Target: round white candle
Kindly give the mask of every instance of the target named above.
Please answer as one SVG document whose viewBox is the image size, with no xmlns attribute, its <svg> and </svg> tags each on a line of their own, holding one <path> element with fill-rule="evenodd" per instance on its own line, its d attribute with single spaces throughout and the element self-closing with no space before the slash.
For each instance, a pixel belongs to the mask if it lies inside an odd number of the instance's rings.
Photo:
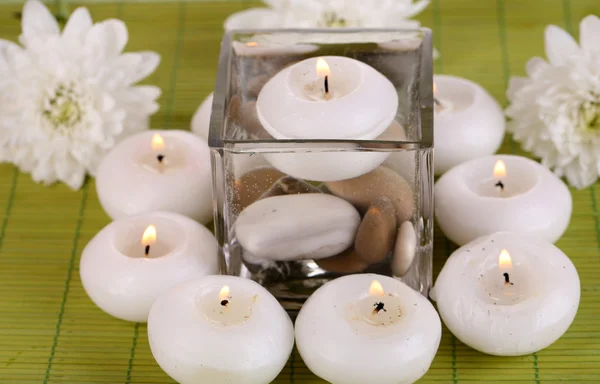
<svg viewBox="0 0 600 384">
<path fill-rule="evenodd" d="M 512 356 L 525 355 L 545 348 L 553 343 L 568 329 L 576 314 L 580 298 L 580 283 L 576 269 L 568 257 L 556 247 L 542 238 L 523 236 L 514 233 L 503 232 L 482 237 L 460 248 L 451 255 L 442 270 L 431 292 L 431 297 L 436 301 L 439 312 L 446 325 L 458 339 L 475 349 L 488 354 Z"/>
<path fill-rule="evenodd" d="M 572 200 L 569 190 L 563 182 L 546 168 L 534 161 L 523 157 L 508 155 L 495 155 L 469 161 L 454 168 L 442 176 L 435 185 L 435 213 L 438 224 L 446 236 L 456 244 L 463 245 L 483 235 L 504 231 L 541 236 L 552 242 L 558 240 L 568 226 L 572 209 Z"/>
<path fill-rule="evenodd" d="M 99 201 L 106 212 L 112 219 L 117 219 L 135 214 L 160 210 L 180 213 L 202 223 L 209 223 L 212 218 L 212 178 L 209 148 L 205 140 L 185 131 L 171 130 L 162 131 L 152 130 L 143 132 L 125 139 L 103 158 L 96 177 L 96 185 Z"/>
<path fill-rule="evenodd" d="M 296 44 L 292 42 L 287 42 L 284 40 L 280 40 L 269 38 L 269 35 L 256 35 L 254 38 L 255 41 L 244 42 L 234 41 L 232 43 L 233 51 L 240 56 L 259 56 L 282 55 L 300 55 L 309 53 L 318 50 L 318 46 L 311 44 Z"/>
<path fill-rule="evenodd" d="M 435 148 L 435 173 L 439 175 L 459 164 L 472 159 L 493 154 L 497 151 L 501 144 L 505 133 L 505 118 L 499 103 L 479 85 L 471 81 L 453 76 L 434 75 L 435 90 L 434 95 L 437 101 L 434 108 L 435 128 L 434 132 Z"/>
<path fill-rule="evenodd" d="M 206 141 L 208 141 L 210 122 L 211 115 L 212 111 L 212 106 L 214 98 L 214 93 L 211 92 L 202 102 L 194 114 L 192 118 L 191 125 L 191 130 L 196 134 Z"/>
<path fill-rule="evenodd" d="M 217 254 L 217 243 L 211 232 L 193 220 L 177 214 L 165 212 L 156 212 L 129 217 L 112 222 L 100 231 L 87 245 L 82 254 L 80 264 L 80 273 L 83 286 L 89 297 L 104 311 L 115 317 L 129 321 L 146 322 L 151 306 L 160 295 L 181 282 L 219 272 L 219 262 Z"/>
<path fill-rule="evenodd" d="M 160 366 L 169 376 L 183 384 L 209 383 L 214 384 L 238 383 L 253 384 L 269 384 L 284 367 L 291 353 L 294 342 L 293 326 L 290 318 L 278 302 L 265 288 L 250 280 L 232 276 L 208 276 L 178 286 L 159 298 L 152 307 L 148 321 L 148 336 L 152 353 Z"/>
<path fill-rule="evenodd" d="M 371 274 L 361 274 L 341 277 L 322 286 L 306 301 L 296 320 L 296 345 L 308 368 L 318 376 L 334 384 L 362 384 L 366 383 L 395 384 L 413 383 L 426 373 L 437 351 L 441 337 L 441 322 L 432 304 L 424 297 L 400 281 L 386 276 Z"/>
<path fill-rule="evenodd" d="M 389 128 L 396 115 L 398 107 L 398 96 L 394 85 L 384 76 L 373 68 L 359 61 L 345 57 L 330 56 L 305 60 L 284 69 L 268 81 L 259 94 L 257 101 L 257 115 L 265 130 L 276 139 L 289 140 L 315 139 L 364 140 L 375 139 Z M 294 177 L 318 181 L 334 181 L 356 177 L 371 171 L 384 161 L 390 153 L 364 152 L 350 152 L 293 153 L 265 154 L 266 159 L 276 168 Z M 348 149 L 346 145 L 336 147 L 332 144 L 331 151 Z"/>
</svg>

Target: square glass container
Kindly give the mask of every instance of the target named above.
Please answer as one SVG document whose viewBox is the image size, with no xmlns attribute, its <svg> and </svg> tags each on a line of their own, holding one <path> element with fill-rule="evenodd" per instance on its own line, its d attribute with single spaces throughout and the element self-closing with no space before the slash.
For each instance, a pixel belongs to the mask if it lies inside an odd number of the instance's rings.
<svg viewBox="0 0 600 384">
<path fill-rule="evenodd" d="M 327 281 L 344 274 L 372 272 L 397 277 L 426 296 L 432 283 L 433 201 L 433 88 L 431 31 L 427 29 L 395 30 L 328 29 L 324 30 L 255 30 L 233 31 L 226 34 L 222 43 L 210 125 L 209 143 L 212 154 L 215 230 L 220 249 L 228 274 L 251 278 L 269 289 L 288 310 L 297 310 L 312 292 Z M 367 64 L 388 79 L 399 102 L 388 117 L 396 114 L 391 124 L 386 124 L 382 133 L 372 138 L 334 139 L 302 135 L 310 113 L 292 109 L 289 117 L 283 112 L 283 119 L 301 130 L 300 138 L 274 137 L 265 127 L 265 110 L 280 112 L 286 108 L 278 101 L 271 103 L 264 101 L 279 99 L 279 86 L 282 98 L 287 89 L 285 82 L 270 90 L 275 99 L 263 96 L 257 107 L 257 99 L 265 84 L 283 69 L 309 58 L 323 58 L 333 63 L 330 69 L 331 87 L 344 88 L 343 82 L 360 83 L 365 77 L 351 76 L 339 81 L 339 70 L 331 56 L 343 56 Z M 329 113 L 327 94 L 323 99 L 309 101 L 325 106 L 324 119 L 334 122 L 342 119 L 359 128 L 374 108 L 390 99 L 385 97 L 375 104 L 368 97 L 357 105 Z M 324 88 L 307 85 L 297 88 L 297 92 L 324 92 Z M 372 96 L 379 97 L 377 83 L 361 85 Z M 302 84 L 304 72 L 297 72 Z M 337 101 L 344 102 L 344 94 Z"/>
</svg>

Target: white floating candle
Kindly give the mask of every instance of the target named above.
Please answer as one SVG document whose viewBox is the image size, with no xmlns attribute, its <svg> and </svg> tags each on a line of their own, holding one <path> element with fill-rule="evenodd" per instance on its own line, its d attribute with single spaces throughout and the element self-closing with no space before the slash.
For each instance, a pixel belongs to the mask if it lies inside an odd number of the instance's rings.
<svg viewBox="0 0 600 384">
<path fill-rule="evenodd" d="M 480 85 L 468 80 L 452 76 L 437 75 L 433 77 L 435 83 L 434 96 L 436 101 L 434 110 L 435 126 L 434 134 L 435 146 L 435 173 L 439 175 L 459 164 L 472 159 L 493 154 L 497 151 L 503 140 L 505 129 L 505 120 L 503 112 L 497 101 L 484 90 Z"/>
<path fill-rule="evenodd" d="M 439 312 L 446 325 L 455 336 L 467 345 L 482 352 L 494 355 L 515 356 L 528 354 L 545 348 L 554 342 L 568 329 L 576 314 L 580 299 L 580 281 L 575 267 L 566 255 L 544 239 L 503 232 L 479 238 L 455 251 L 446 262 L 431 292 L 431 297 L 436 301 Z"/>
<path fill-rule="evenodd" d="M 483 235 L 504 231 L 541 236 L 552 242 L 558 240 L 568 226 L 572 209 L 572 197 L 566 185 L 546 168 L 534 161 L 523 157 L 507 155 L 497 155 L 472 160 L 455 167 L 440 178 L 435 185 L 435 213 L 438 224 L 446 236 L 456 244 L 463 245 Z"/>
<path fill-rule="evenodd" d="M 341 277 L 322 286 L 306 301 L 296 320 L 296 341 L 298 350 L 309 369 L 323 379 L 336 384 L 362 384 L 366 383 L 395 384 L 413 383 L 426 373 L 437 351 L 441 337 L 441 322 L 432 304 L 424 297 L 403 283 L 390 277 L 372 274 L 361 274 Z"/>
<path fill-rule="evenodd" d="M 249 384 L 269 384 L 284 367 L 291 353 L 294 342 L 292 321 L 277 300 L 264 288 L 253 281 L 233 276 L 208 276 L 179 286 L 160 297 L 152 307 L 148 321 L 148 336 L 151 350 L 158 364 L 170 377 L 183 384 L 209 383 L 216 384 L 242 383 Z"/>
<path fill-rule="evenodd" d="M 297 44 L 283 40 L 269 39 L 268 35 L 259 35 L 255 36 L 255 41 L 244 42 L 234 41 L 232 43 L 233 51 L 240 56 L 260 56 L 283 55 L 300 55 L 312 52 L 318 50 L 318 46 L 310 44 Z"/>
<path fill-rule="evenodd" d="M 96 177 L 96 188 L 101 205 L 111 218 L 116 219 L 140 213 L 155 211 L 167 211 L 179 213 L 205 224 L 212 220 L 212 179 L 210 157 L 210 152 L 206 141 L 190 133 L 176 130 L 157 131 L 152 130 L 140 133 L 124 140 L 103 158 Z"/>
<path fill-rule="evenodd" d="M 262 89 L 257 100 L 257 115 L 265 130 L 275 138 L 285 140 L 319 139 L 362 140 L 375 139 L 387 129 L 395 118 L 398 107 L 398 96 L 394 85 L 384 76 L 373 68 L 359 61 L 345 57 L 330 56 L 330 57 L 308 59 L 286 68 L 269 80 Z M 389 153 L 355 152 L 290 153 L 264 154 L 268 161 L 276 168 L 294 177 L 319 181 L 333 181 L 357 177 L 374 169 L 386 159 Z M 341 145 L 338 150 L 348 149 L 346 145 Z"/>
<path fill-rule="evenodd" d="M 156 212 L 126 218 L 112 222 L 100 231 L 86 246 L 81 256 L 80 273 L 83 286 L 89 297 L 104 311 L 115 317 L 129 321 L 146 322 L 151 306 L 158 296 L 179 283 L 192 279 L 219 272 L 219 265 L 216 240 L 210 231 L 193 220 L 177 214 L 165 212 Z"/>
</svg>

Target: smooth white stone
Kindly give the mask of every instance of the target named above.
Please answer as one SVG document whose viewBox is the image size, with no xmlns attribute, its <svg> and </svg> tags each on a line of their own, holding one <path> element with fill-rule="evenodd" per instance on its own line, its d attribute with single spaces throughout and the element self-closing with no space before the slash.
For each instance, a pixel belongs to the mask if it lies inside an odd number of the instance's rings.
<svg viewBox="0 0 600 384">
<path fill-rule="evenodd" d="M 399 228 L 395 244 L 393 256 L 392 269 L 395 276 L 404 276 L 412 265 L 416 252 L 417 238 L 413 224 L 409 221 L 405 221 Z"/>
<path fill-rule="evenodd" d="M 253 203 L 241 212 L 235 225 L 235 230 L 238 241 L 245 249 L 259 258 L 285 261 L 303 259 L 317 259 L 332 256 L 346 249 L 351 246 L 360 222 L 360 216 L 354 207 L 346 201 L 335 196 L 323 194 L 301 194 L 270 197 Z"/>
</svg>

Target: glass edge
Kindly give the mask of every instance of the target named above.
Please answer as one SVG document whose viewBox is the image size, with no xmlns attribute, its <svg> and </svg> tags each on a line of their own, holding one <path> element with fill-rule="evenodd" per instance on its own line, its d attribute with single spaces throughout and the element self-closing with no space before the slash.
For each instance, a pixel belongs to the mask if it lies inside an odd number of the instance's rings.
<svg viewBox="0 0 600 384">
<path fill-rule="evenodd" d="M 225 114 L 225 103 L 230 84 L 231 60 L 232 48 L 231 50 L 233 31 L 227 31 L 224 35 L 221 41 L 221 46 L 218 63 L 217 75 L 213 91 L 214 93 L 209 126 L 208 144 L 211 149 L 218 149 L 223 148 L 224 144 L 222 139 L 224 126 Z"/>
<path fill-rule="evenodd" d="M 433 54 L 432 31 L 428 28 L 421 28 L 423 35 L 420 82 L 420 88 L 419 92 L 421 121 L 421 143 L 426 146 L 434 146 L 433 97 Z"/>
</svg>

